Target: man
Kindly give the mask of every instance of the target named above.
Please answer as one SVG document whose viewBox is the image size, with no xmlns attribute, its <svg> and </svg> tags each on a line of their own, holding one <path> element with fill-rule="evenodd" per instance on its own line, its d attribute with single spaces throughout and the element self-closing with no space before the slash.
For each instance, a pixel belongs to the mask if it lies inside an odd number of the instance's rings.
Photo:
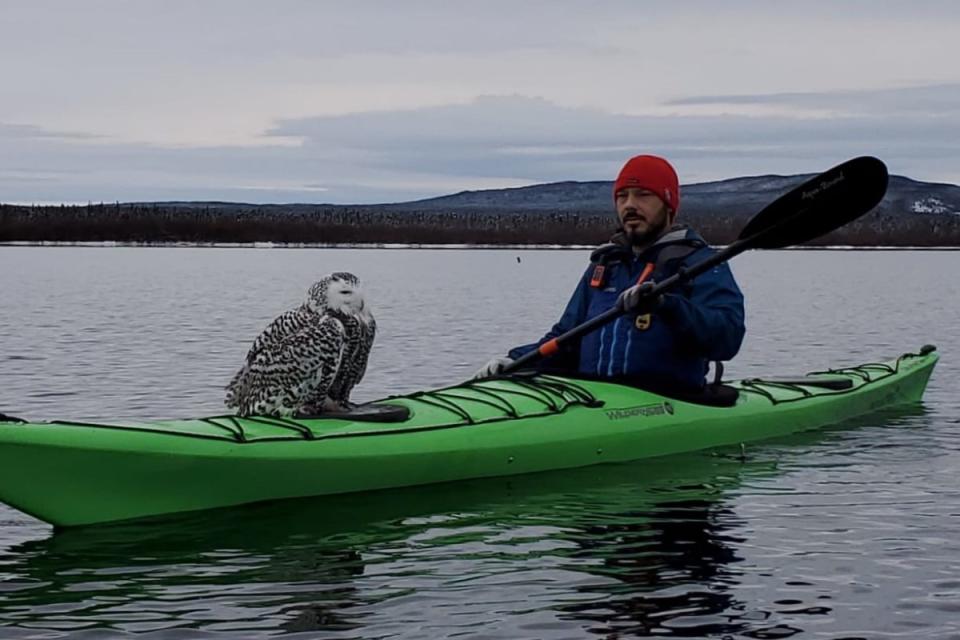
<svg viewBox="0 0 960 640">
<path fill-rule="evenodd" d="M 724 263 L 654 301 L 646 300 L 654 282 L 670 277 L 684 267 L 698 262 L 715 253 L 697 233 L 684 225 L 673 226 L 680 203 L 679 181 L 675 170 L 664 158 L 641 154 L 627 161 L 614 183 L 614 201 L 621 228 L 610 241 L 592 252 L 591 263 L 579 282 L 561 318 L 538 343 L 512 349 L 507 357 L 495 357 L 476 374 L 477 379 L 499 374 L 511 361 L 616 305 L 626 313 L 582 338 L 579 344 L 544 363 L 544 367 L 564 367 L 585 376 L 620 379 L 651 389 L 687 392 L 703 389 L 710 361 L 730 360 L 738 351 L 745 333 L 743 298 L 728 266 Z"/>
</svg>

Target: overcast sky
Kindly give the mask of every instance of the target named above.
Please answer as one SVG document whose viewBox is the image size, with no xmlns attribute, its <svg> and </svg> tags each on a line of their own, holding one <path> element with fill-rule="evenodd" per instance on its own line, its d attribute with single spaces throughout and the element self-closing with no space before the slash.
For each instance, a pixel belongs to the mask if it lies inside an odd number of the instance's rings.
<svg viewBox="0 0 960 640">
<path fill-rule="evenodd" d="M 960 2 L 950 0 L 766 2 L 526 1 L 383 1 L 104 0 L 64 1 L 0 0 L 0 202 L 69 202 L 192 199 L 261 202 L 380 202 L 408 200 L 470 189 L 506 187 L 564 180 L 610 180 L 628 156 L 646 151 L 670 157 L 686 183 L 756 174 L 817 172 L 860 153 L 880 156 L 894 172 L 923 180 L 960 183 Z"/>
</svg>

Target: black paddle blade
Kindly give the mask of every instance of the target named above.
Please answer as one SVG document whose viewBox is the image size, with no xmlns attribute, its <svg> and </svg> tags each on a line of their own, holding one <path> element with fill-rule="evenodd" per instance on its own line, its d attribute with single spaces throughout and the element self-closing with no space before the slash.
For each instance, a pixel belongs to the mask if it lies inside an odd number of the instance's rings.
<svg viewBox="0 0 960 640">
<path fill-rule="evenodd" d="M 739 239 L 748 242 L 750 248 L 776 249 L 799 244 L 826 234 L 871 211 L 883 199 L 888 183 L 888 173 L 885 164 L 875 157 L 862 156 L 847 161 L 807 181 L 771 203 L 750 220 L 739 235 Z"/>
</svg>

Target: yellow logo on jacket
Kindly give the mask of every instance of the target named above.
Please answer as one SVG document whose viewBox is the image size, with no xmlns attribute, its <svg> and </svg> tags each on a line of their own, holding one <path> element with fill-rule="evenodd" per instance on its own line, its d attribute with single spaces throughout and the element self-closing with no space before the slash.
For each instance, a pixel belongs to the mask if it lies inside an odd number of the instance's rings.
<svg viewBox="0 0 960 640">
<path fill-rule="evenodd" d="M 646 314 L 638 315 L 635 320 L 635 327 L 637 330 L 644 331 L 650 327 L 652 320 L 651 313 Z"/>
</svg>

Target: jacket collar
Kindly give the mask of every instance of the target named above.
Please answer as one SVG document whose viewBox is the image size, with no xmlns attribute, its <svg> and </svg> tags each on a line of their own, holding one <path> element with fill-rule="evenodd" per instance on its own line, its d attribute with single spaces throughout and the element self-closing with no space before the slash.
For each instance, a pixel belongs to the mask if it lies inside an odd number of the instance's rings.
<svg viewBox="0 0 960 640">
<path fill-rule="evenodd" d="M 671 227 L 651 244 L 641 248 L 633 247 L 626 238 L 626 236 L 622 230 L 618 230 L 610 239 L 610 244 L 618 245 L 621 247 L 631 249 L 634 254 L 639 255 L 646 253 L 650 251 L 659 250 L 664 245 L 685 242 L 704 242 L 701 236 L 694 230 L 686 224 L 678 224 Z"/>
<path fill-rule="evenodd" d="M 639 249 L 635 248 L 630 244 L 622 230 L 618 230 L 611 238 L 609 242 L 599 247 L 591 253 L 591 262 L 609 262 L 617 260 L 629 260 L 642 255 L 657 255 L 665 246 L 681 244 L 692 246 L 702 246 L 706 244 L 702 237 L 694 230 L 685 224 L 679 224 L 671 227 L 652 244 Z"/>
</svg>

